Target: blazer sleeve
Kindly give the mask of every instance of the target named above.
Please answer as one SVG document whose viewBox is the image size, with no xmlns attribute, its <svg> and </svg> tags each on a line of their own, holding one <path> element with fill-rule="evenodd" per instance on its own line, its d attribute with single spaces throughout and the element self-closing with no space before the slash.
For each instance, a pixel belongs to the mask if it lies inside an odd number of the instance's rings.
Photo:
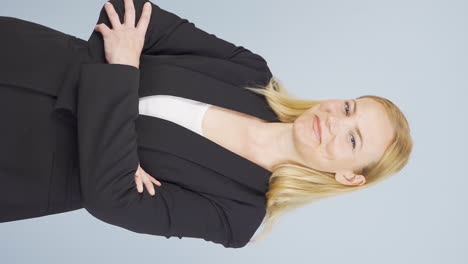
<svg viewBox="0 0 468 264">
<path fill-rule="evenodd" d="M 142 54 L 153 55 L 171 55 L 190 54 L 217 58 L 230 61 L 250 68 L 257 71 L 268 72 L 270 71 L 264 58 L 241 46 L 237 46 L 229 42 L 219 38 L 215 34 L 210 34 L 196 27 L 194 23 L 180 17 L 175 14 L 165 10 L 150 1 L 140 0 L 134 0 L 136 24 L 139 21 L 144 3 L 149 2 L 152 4 L 152 11 L 150 20 L 145 37 L 145 41 Z M 103 38 L 100 32 L 94 31 L 88 41 L 90 46 L 92 55 L 105 61 Z M 110 0 L 119 16 L 121 23 L 124 21 L 124 4 L 123 0 Z M 104 23 L 110 28 L 113 28 L 103 7 L 100 13 L 97 24 Z"/>
<path fill-rule="evenodd" d="M 224 208 L 229 208 L 229 215 L 234 210 L 230 204 L 226 207 L 215 202 L 215 200 L 168 182 L 162 182 L 162 186 L 154 185 L 157 195 L 151 196 L 145 190 L 142 194 L 137 192 L 134 176 L 139 162 L 135 121 L 138 116 L 138 105 L 139 71 L 136 67 L 120 64 L 82 64 L 78 93 L 77 121 L 80 175 L 83 207 L 92 215 L 102 221 L 135 232 L 169 237 L 174 236 L 199 238 L 233 248 L 243 247 L 250 238 L 232 231 L 229 216 Z M 238 219 L 243 216 L 236 212 L 234 218 Z M 239 229 L 238 223 L 234 229 Z"/>
</svg>

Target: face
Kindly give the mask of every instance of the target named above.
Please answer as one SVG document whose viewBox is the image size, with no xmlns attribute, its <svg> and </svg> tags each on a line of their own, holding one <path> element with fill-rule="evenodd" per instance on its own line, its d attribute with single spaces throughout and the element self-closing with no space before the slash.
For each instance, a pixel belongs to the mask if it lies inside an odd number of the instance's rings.
<svg viewBox="0 0 468 264">
<path fill-rule="evenodd" d="M 295 148 L 304 165 L 318 170 L 336 173 L 340 171 L 348 171 L 357 172 L 370 163 L 380 159 L 395 134 L 383 106 L 378 102 L 369 98 L 361 98 L 359 99 L 337 100 L 325 100 L 305 112 L 294 121 L 293 128 L 293 133 Z M 316 136 L 313 125 L 315 116 L 319 117 L 319 122 L 321 137 L 321 142 Z M 361 135 L 359 136 L 358 129 Z"/>
</svg>

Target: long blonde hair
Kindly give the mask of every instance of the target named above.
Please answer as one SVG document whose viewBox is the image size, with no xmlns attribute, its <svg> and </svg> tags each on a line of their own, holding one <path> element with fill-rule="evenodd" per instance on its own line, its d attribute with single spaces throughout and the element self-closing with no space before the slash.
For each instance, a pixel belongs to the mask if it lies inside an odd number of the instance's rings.
<svg viewBox="0 0 468 264">
<path fill-rule="evenodd" d="M 261 233 L 251 239 L 249 243 L 257 241 L 269 233 L 282 215 L 293 210 L 314 202 L 341 194 L 354 192 L 371 186 L 388 178 L 402 169 L 408 162 L 413 146 L 413 141 L 410 134 L 410 128 L 406 118 L 396 105 L 389 100 L 375 95 L 366 95 L 357 98 L 370 98 L 382 104 L 396 131 L 394 138 L 379 161 L 369 165 L 358 172 L 366 177 L 366 184 L 355 186 L 347 186 L 336 181 L 333 173 L 316 170 L 296 164 L 280 164 L 274 167 L 269 182 L 269 188 L 266 194 L 266 215 L 262 222 L 265 226 Z M 266 86 L 248 87 L 243 88 L 264 95 L 269 105 L 276 114 L 281 122 L 291 123 L 305 111 L 319 103 L 321 101 L 293 98 L 276 77 L 272 77 Z"/>
</svg>

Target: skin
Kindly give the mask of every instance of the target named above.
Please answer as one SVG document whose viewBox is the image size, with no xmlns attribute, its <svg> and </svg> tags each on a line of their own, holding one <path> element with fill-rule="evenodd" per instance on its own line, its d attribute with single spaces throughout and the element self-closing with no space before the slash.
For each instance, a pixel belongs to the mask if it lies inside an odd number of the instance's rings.
<svg viewBox="0 0 468 264">
<path fill-rule="evenodd" d="M 354 99 L 346 100 L 337 99 L 325 100 L 321 103 L 309 109 L 296 119 L 294 123 L 268 122 L 254 122 L 247 128 L 246 139 L 249 156 L 259 164 L 270 170 L 275 164 L 288 163 L 293 163 L 312 168 L 317 170 L 335 173 L 335 180 L 345 185 L 363 185 L 366 180 L 364 176 L 358 173 L 361 169 L 371 162 L 378 161 L 381 157 L 394 136 L 394 130 L 382 105 L 374 100 L 367 98 L 355 99 L 357 103 L 357 113 L 354 113 Z M 316 114 L 320 119 L 322 138 L 320 143 L 313 130 L 313 119 Z M 356 126 L 359 126 L 363 139 L 362 143 L 356 132 Z M 353 141 L 357 146 L 353 152 Z M 349 109 L 349 116 L 345 113 Z M 349 102 L 349 107 L 344 103 Z"/>
</svg>

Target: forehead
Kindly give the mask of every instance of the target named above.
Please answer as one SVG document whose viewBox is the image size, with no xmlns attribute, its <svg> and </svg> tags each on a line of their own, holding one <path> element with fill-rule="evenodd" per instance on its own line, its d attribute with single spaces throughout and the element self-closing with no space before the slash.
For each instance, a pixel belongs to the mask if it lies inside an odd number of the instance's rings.
<svg viewBox="0 0 468 264">
<path fill-rule="evenodd" d="M 362 154 L 368 156 L 372 160 L 377 160 L 384 152 L 393 137 L 394 133 L 393 127 L 388 117 L 384 107 L 378 102 L 369 98 L 360 98 L 356 99 L 357 105 L 357 125 L 360 127 L 363 139 L 363 145 Z"/>
</svg>

